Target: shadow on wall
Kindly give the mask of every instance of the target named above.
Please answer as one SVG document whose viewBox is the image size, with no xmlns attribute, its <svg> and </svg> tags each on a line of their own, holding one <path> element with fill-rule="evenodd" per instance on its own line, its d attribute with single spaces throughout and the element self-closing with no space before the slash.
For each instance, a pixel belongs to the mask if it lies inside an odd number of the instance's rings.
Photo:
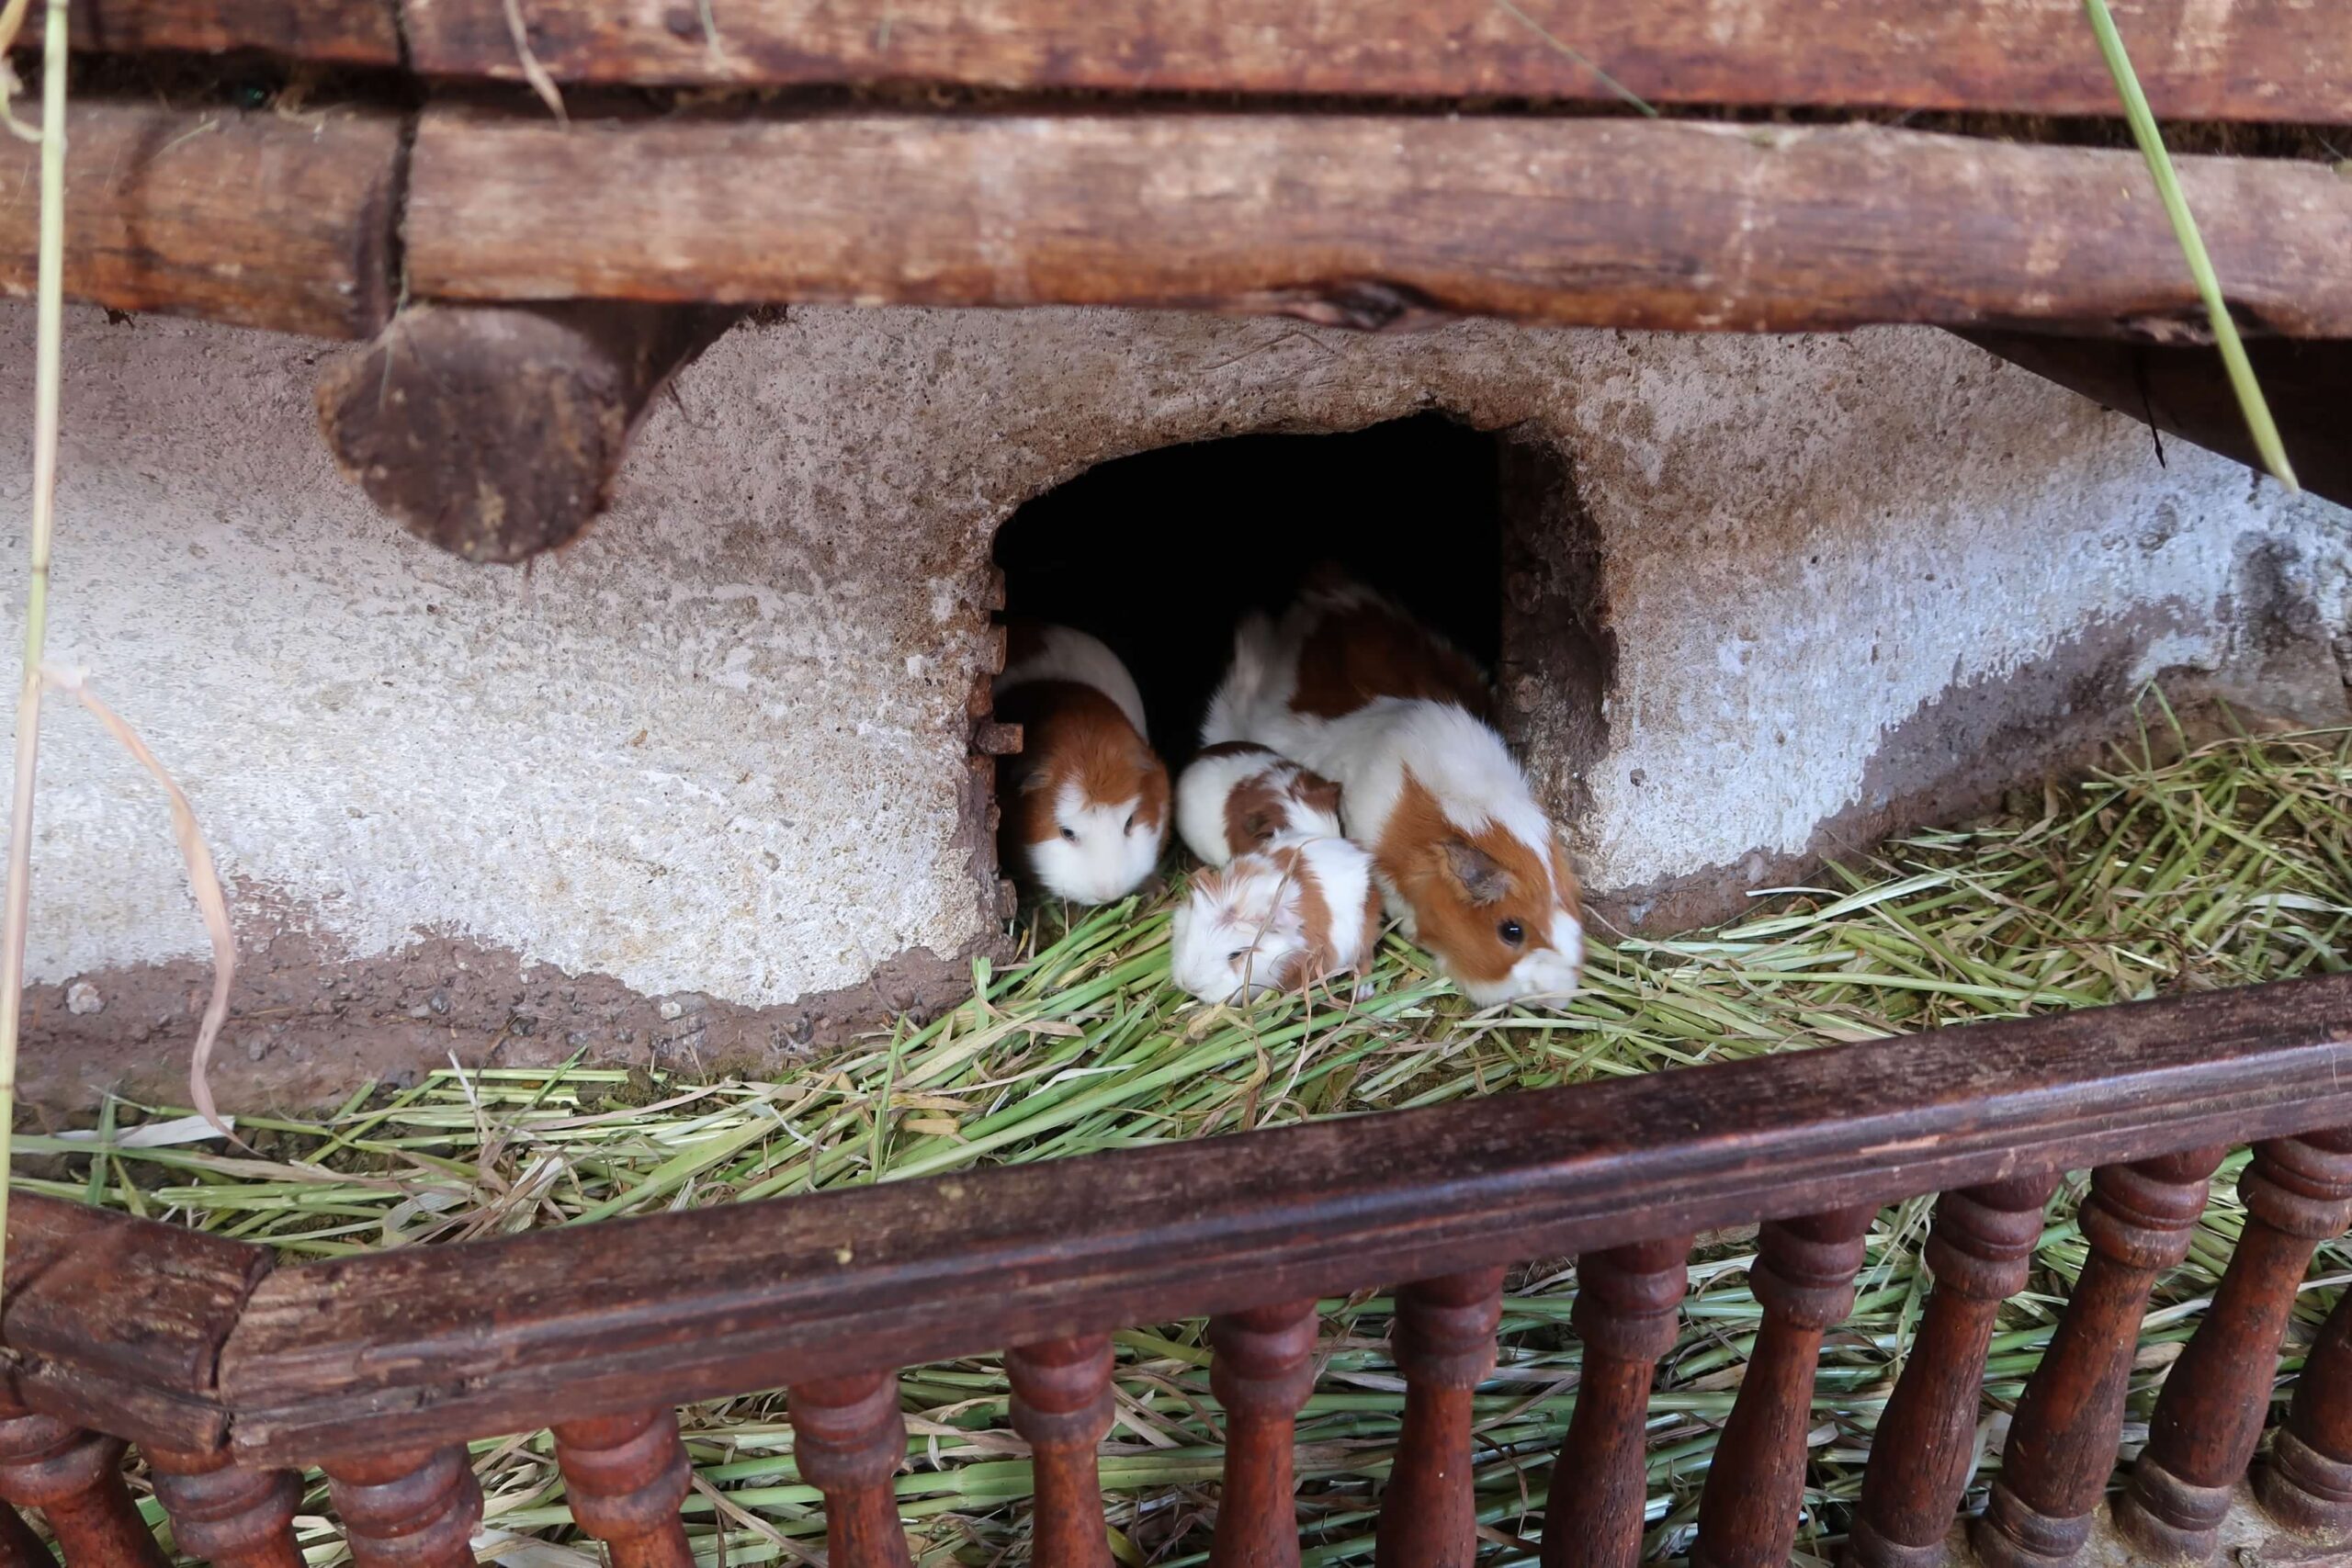
<svg viewBox="0 0 2352 1568">
<path fill-rule="evenodd" d="M 1317 561 L 1332 559 L 1403 602 L 1491 670 L 1501 655 L 1504 438 L 1431 412 L 1340 434 L 1252 434 L 1155 449 L 1101 464 L 1023 505 L 1000 529 L 994 555 L 1004 574 L 1007 614 L 1074 626 L 1100 637 L 1125 659 L 1144 693 L 1155 746 L 1178 767 L 1193 752 L 1202 715 L 1230 655 L 1233 625 L 1252 607 L 1279 612 Z"/>
</svg>

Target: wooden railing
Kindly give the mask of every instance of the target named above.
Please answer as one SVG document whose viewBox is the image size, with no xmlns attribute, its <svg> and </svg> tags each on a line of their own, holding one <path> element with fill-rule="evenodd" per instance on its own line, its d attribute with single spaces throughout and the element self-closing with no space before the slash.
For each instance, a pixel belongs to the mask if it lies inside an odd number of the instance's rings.
<svg viewBox="0 0 2352 1568">
<path fill-rule="evenodd" d="M 1800 1521 L 1815 1365 L 1823 1338 L 1851 1309 L 1865 1231 L 1884 1202 L 1941 1191 L 1926 1255 L 1938 1284 L 1872 1444 L 1847 1559 L 1863 1568 L 1912 1568 L 1967 1552 L 2005 1568 L 2073 1562 L 2098 1529 L 2143 1561 L 2210 1561 L 2228 1537 L 2352 1544 L 2352 1304 L 2328 1318 L 2252 1492 L 2240 1489 L 2262 1436 L 2289 1312 L 2315 1249 L 2352 1220 L 2352 981 L 2339 976 L 1136 1151 L 273 1269 L 261 1247 L 31 1197 L 14 1209 L 0 1333 L 12 1358 L 0 1402 L 0 1498 L 42 1510 L 72 1568 L 159 1563 L 119 1466 L 126 1438 L 141 1446 L 181 1550 L 239 1568 L 295 1568 L 296 1466 L 319 1465 L 359 1568 L 434 1568 L 468 1562 L 482 1505 L 464 1442 L 549 1426 L 574 1517 L 622 1568 L 684 1568 L 693 1560 L 678 1510 L 692 1481 L 673 1405 L 787 1385 L 799 1474 L 824 1495 L 832 1568 L 907 1563 L 891 1479 L 908 1452 L 895 1368 L 1008 1347 L 1012 1425 L 1035 1451 L 1035 1561 L 1053 1568 L 1110 1563 L 1094 1453 L 1112 1423 L 1110 1330 L 1208 1314 L 1227 1450 L 1211 1560 L 1219 1568 L 1296 1563 L 1292 1424 L 1311 1389 L 1317 1296 L 1397 1284 L 1394 1352 L 1408 1393 L 1378 1532 L 1379 1568 L 1468 1564 L 1476 1553 L 1470 1395 L 1492 1366 L 1504 1266 L 1521 1258 L 1578 1254 L 1583 1372 L 1542 1529 L 1544 1568 L 1634 1563 L 1641 1551 L 1648 1388 L 1674 1333 L 1694 1232 L 1761 1221 L 1753 1283 L 1763 1322 L 1702 1495 L 1693 1564 L 1756 1568 L 1786 1561 Z M 2014 1414 L 1989 1507 L 1961 1541 L 1953 1524 L 1969 1475 L 1994 1314 L 2021 1286 L 2061 1173 L 2094 1170 L 2080 1220 L 2089 1259 Z M 2248 1218 L 2209 1312 L 2167 1376 L 2124 1493 L 2106 1510 L 2140 1323 L 2156 1279 L 2184 1258 L 2217 1165 L 2236 1143 L 2255 1145 L 2238 1186 Z M 0 1564 L 40 1562 L 40 1540 L 0 1509 Z"/>
</svg>

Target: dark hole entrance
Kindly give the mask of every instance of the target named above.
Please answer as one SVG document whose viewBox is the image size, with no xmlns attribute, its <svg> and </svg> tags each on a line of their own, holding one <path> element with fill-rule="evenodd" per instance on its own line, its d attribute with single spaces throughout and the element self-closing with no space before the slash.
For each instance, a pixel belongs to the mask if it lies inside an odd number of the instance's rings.
<svg viewBox="0 0 2352 1568">
<path fill-rule="evenodd" d="M 1432 412 L 1340 434 L 1253 434 L 1165 447 L 1103 463 L 1023 505 L 1001 528 L 995 546 L 1010 614 L 1072 626 L 1099 637 L 1126 661 L 1144 694 L 1155 745 L 1173 767 L 1190 758 L 1204 706 L 1226 666 L 1234 623 L 1251 607 L 1278 612 L 1317 562 L 1332 559 L 1397 599 L 1491 670 L 1502 652 L 1501 596 L 1505 446 L 1501 439 Z"/>
</svg>

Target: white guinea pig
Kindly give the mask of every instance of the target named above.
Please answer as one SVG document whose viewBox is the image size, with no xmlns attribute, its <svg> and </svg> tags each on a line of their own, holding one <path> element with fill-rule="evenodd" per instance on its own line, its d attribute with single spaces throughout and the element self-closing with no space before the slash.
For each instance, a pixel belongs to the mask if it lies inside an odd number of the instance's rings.
<svg viewBox="0 0 2352 1568">
<path fill-rule="evenodd" d="M 1268 992 L 1305 989 L 1323 977 L 1364 965 L 1377 942 L 1382 904 L 1367 852 L 1340 837 L 1283 839 L 1193 874 L 1186 896 L 1171 916 L 1170 974 L 1181 988 L 1206 1002 L 1231 1002 Z"/>
<path fill-rule="evenodd" d="M 1181 775 L 1176 787 L 1176 815 L 1180 835 L 1196 857 L 1210 866 L 1221 866 L 1243 853 L 1285 837 L 1341 837 L 1339 786 L 1264 746 L 1231 740 L 1204 748 Z"/>
</svg>

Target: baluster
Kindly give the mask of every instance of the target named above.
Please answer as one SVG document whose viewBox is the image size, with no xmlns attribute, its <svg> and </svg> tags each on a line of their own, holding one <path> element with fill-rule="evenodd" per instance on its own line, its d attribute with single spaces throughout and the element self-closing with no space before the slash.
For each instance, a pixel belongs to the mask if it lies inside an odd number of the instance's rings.
<svg viewBox="0 0 2352 1568">
<path fill-rule="evenodd" d="M 580 1528 L 606 1545 L 612 1568 L 692 1568 L 693 1557 L 678 1509 L 692 1488 L 693 1468 L 680 1437 L 674 1413 L 666 1406 L 652 1411 L 562 1422 L 552 1427 L 557 1461 L 564 1477 L 571 1512 Z"/>
<path fill-rule="evenodd" d="M 454 1444 L 444 1448 L 340 1458 L 323 1463 L 331 1499 L 345 1526 L 347 1543 L 356 1568 L 473 1568 L 470 1539 L 482 1516 L 482 1496 L 464 1447 Z"/>
<path fill-rule="evenodd" d="M 2262 1434 L 2285 1328 L 2298 1290 L 2319 1243 L 2342 1234 L 2352 1220 L 2352 1132 L 2339 1130 L 2258 1145 L 2238 1187 L 2248 1218 L 2207 1314 L 2165 1379 L 2152 1418 L 2149 1439 L 2115 1515 L 2125 1538 L 2155 1555 L 2207 1561 L 2219 1551 L 2219 1529 Z"/>
<path fill-rule="evenodd" d="M 1114 1355 L 1108 1337 L 1082 1337 L 1015 1348 L 1005 1358 L 1012 1393 L 1010 1411 L 1012 1428 L 1032 1446 L 1035 1482 L 1033 1560 L 1037 1568 L 1109 1568 L 1112 1562 L 1099 1478 L 1097 1448 L 1112 1425 L 1114 1411 L 1111 1379 Z"/>
<path fill-rule="evenodd" d="M 2048 1201 L 2060 1179 L 2054 1173 L 1946 1193 L 1939 1199 L 1925 1257 L 1935 1281 L 1911 1355 L 1876 1429 L 1848 1551 L 1849 1568 L 1932 1568 L 1945 1560 L 1945 1542 L 1972 1472 L 1984 1371 L 1999 1306 L 2026 1284 Z"/>
<path fill-rule="evenodd" d="M 1473 1485 L 1473 1393 L 1494 1366 L 1504 1270 L 1493 1268 L 1415 1282 L 1398 1291 L 1392 1336 L 1393 1355 L 1408 1383 L 1407 1400 L 1394 1466 L 1380 1505 L 1374 1568 L 1469 1568 L 1476 1554 L 1476 1524 Z"/>
<path fill-rule="evenodd" d="M 1639 1562 L 1647 1492 L 1646 1424 L 1656 1364 L 1675 1344 L 1679 1309 L 1687 1290 L 1690 1235 L 1606 1249 L 1581 1257 L 1571 1324 L 1583 1347 L 1582 1367 L 1567 1433 L 1552 1472 L 1542 1545 L 1542 1568 L 1631 1568 Z"/>
<path fill-rule="evenodd" d="M 810 1381 L 791 1386 L 788 1406 L 796 1435 L 795 1452 L 801 1476 L 824 1493 L 829 1561 L 833 1568 L 910 1568 L 910 1555 L 897 1509 L 893 1478 L 906 1458 L 906 1433 L 896 1372 L 883 1371 Z"/>
<path fill-rule="evenodd" d="M 2207 1181 L 2225 1150 L 2213 1148 L 2098 1169 L 2079 1220 L 2090 1254 L 2042 1360 L 2028 1382 L 2011 1425 L 1987 1510 L 1971 1531 L 1977 1552 L 1991 1568 L 2055 1568 L 2077 1556 L 2115 1465 L 2132 1363 L 2148 1296 L 2159 1274 L 2181 1262 L 2206 1200 Z"/>
<path fill-rule="evenodd" d="M 15 1401 L 12 1392 L 0 1396 L 0 1501 L 17 1506 L 41 1508 L 70 1568 L 164 1568 L 166 1561 L 131 1498 L 119 1467 L 125 1445 L 119 1440 L 81 1429 L 49 1416 L 33 1413 Z"/>
<path fill-rule="evenodd" d="M 2290 1529 L 2312 1533 L 2352 1529 L 2352 1289 L 2343 1293 L 2320 1331 L 2295 1387 L 2285 1423 L 2275 1437 L 2267 1461 L 2256 1476 L 2256 1495 L 2265 1510 Z"/>
<path fill-rule="evenodd" d="M 1865 1239 L 1876 1208 L 1858 1207 L 1763 1225 L 1750 1285 L 1763 1310 L 1762 1325 L 1702 1493 L 1691 1568 L 1782 1568 L 1793 1545 L 1802 1508 L 1813 1390 L 1823 1337 L 1852 1309 L 1855 1275 L 1865 1255 Z"/>
<path fill-rule="evenodd" d="M 56 1568 L 56 1558 L 15 1507 L 0 1504 L 0 1568 Z"/>
<path fill-rule="evenodd" d="M 1295 1416 L 1314 1386 L 1312 1358 L 1317 1331 L 1316 1303 L 1310 1301 L 1252 1309 L 1212 1319 L 1211 1388 L 1226 1415 L 1226 1458 L 1210 1559 L 1212 1568 L 1297 1568 L 1300 1559 L 1294 1490 L 1293 1450 Z"/>
<path fill-rule="evenodd" d="M 228 1568 L 303 1568 L 304 1559 L 295 1540 L 291 1524 L 302 1495 L 300 1476 L 288 1470 L 247 1468 L 234 1465 L 229 1451 L 176 1450 L 147 1445 L 142 1449 L 151 1469 L 154 1489 L 172 1523 L 176 1542 L 183 1552 Z"/>
</svg>

